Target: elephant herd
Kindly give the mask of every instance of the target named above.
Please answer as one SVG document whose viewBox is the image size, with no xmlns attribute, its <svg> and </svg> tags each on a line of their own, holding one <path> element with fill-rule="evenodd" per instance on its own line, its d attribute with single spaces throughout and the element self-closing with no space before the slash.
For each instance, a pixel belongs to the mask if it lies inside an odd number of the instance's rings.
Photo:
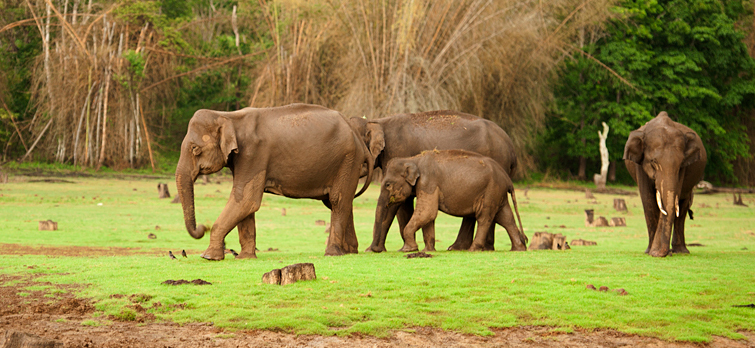
<svg viewBox="0 0 755 348">
<path fill-rule="evenodd" d="M 259 209 L 264 192 L 295 198 L 320 199 L 331 211 L 331 222 L 325 255 L 340 255 L 359 252 L 353 219 L 352 201 L 367 189 L 376 167 L 384 174 L 376 210 L 372 242 L 366 251 L 384 252 L 386 235 L 393 220 L 397 218 L 404 244 L 400 251 L 418 251 L 414 233 L 422 228 L 426 251 L 435 251 L 434 222 L 439 210 L 463 218 L 457 239 L 447 250 L 494 250 L 495 223 L 505 227 L 511 241 L 511 250 L 526 250 L 527 238 L 522 228 L 511 178 L 518 166 L 513 143 L 505 131 L 491 121 L 464 113 L 448 110 L 396 115 L 373 120 L 355 117 L 347 118 L 338 112 L 318 105 L 294 104 L 272 108 L 247 108 L 230 112 L 198 110 L 190 120 L 176 169 L 176 183 L 187 229 L 192 238 L 202 238 L 207 228 L 196 224 L 193 185 L 199 175 L 214 173 L 227 166 L 233 174 L 233 187 L 225 207 L 211 228 L 210 243 L 202 258 L 221 261 L 224 257 L 224 238 L 234 227 L 238 227 L 241 251 L 236 258 L 256 258 L 255 212 Z M 627 168 L 639 185 L 648 228 L 649 242 L 647 253 L 653 256 L 666 256 L 669 252 L 669 240 L 674 227 L 673 253 L 688 253 L 684 241 L 684 220 L 692 201 L 692 187 L 701 179 L 706 160 L 705 150 L 698 136 L 692 130 L 673 121 L 664 112 L 630 135 L 624 156 Z M 360 179 L 366 179 L 360 189 Z"/>
</svg>

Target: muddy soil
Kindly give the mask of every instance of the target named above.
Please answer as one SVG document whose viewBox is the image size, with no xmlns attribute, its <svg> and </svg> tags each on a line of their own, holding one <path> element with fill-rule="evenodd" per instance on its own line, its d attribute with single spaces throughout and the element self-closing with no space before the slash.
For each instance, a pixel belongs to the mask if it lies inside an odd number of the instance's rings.
<svg viewBox="0 0 755 348">
<path fill-rule="evenodd" d="M 385 347 L 555 347 L 657 347 L 690 348 L 696 347 L 735 348 L 741 347 L 755 348 L 755 333 L 745 332 L 746 340 L 733 340 L 726 338 L 714 337 L 711 343 L 705 345 L 683 342 L 668 342 L 659 339 L 626 334 L 610 330 L 589 330 L 577 329 L 570 333 L 555 332 L 549 327 L 517 327 L 493 330 L 494 336 L 485 337 L 451 332 L 433 328 L 409 328 L 394 332 L 386 338 L 358 335 L 344 336 L 295 335 L 290 333 L 255 330 L 251 331 L 231 331 L 215 327 L 210 323 L 196 323 L 181 325 L 170 322 L 159 322 L 135 301 L 135 309 L 142 314 L 132 321 L 120 321 L 116 318 L 92 317 L 95 310 L 92 300 L 73 297 L 77 285 L 63 285 L 36 281 L 36 275 L 0 275 L 0 342 L 7 331 L 19 331 L 62 342 L 65 347 L 288 347 L 380 348 Z M 55 256 L 92 256 L 134 253 L 136 251 L 122 248 L 52 247 L 30 247 L 4 244 L 0 246 L 0 254 L 15 254 L 23 250 L 25 254 L 42 253 Z M 30 286 L 50 286 L 46 289 L 37 291 L 25 289 Z M 66 290 L 59 293 L 55 289 Z"/>
</svg>

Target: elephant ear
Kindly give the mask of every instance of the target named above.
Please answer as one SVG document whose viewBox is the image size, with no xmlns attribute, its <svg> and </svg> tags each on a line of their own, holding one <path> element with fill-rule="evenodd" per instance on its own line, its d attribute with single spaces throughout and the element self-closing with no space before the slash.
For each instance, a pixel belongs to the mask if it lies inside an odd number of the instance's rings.
<svg viewBox="0 0 755 348">
<path fill-rule="evenodd" d="M 221 150 L 223 154 L 223 160 L 227 163 L 228 158 L 231 152 L 238 153 L 238 148 L 236 138 L 236 134 L 235 129 L 231 121 L 221 116 L 218 120 L 219 125 L 220 141 L 219 141 Z"/>
<path fill-rule="evenodd" d="M 626 160 L 630 160 L 636 163 L 640 163 L 643 159 L 644 155 L 644 131 L 636 130 L 631 132 L 627 141 L 624 152 L 623 159 Z"/>
<path fill-rule="evenodd" d="M 407 162 L 404 167 L 404 175 L 403 175 L 405 179 L 411 186 L 415 186 L 418 179 L 420 175 L 418 168 L 416 164 L 412 162 Z"/>
<path fill-rule="evenodd" d="M 697 140 L 698 138 L 697 134 L 688 131 L 685 135 L 687 141 L 684 155 L 684 159 L 681 166 L 684 167 L 688 166 L 700 160 L 700 144 Z"/>
<path fill-rule="evenodd" d="M 374 162 L 385 147 L 385 141 L 384 132 L 381 125 L 376 123 L 369 122 L 366 126 L 366 130 L 365 135 L 366 139 L 369 139 L 369 150 L 373 157 Z"/>
</svg>

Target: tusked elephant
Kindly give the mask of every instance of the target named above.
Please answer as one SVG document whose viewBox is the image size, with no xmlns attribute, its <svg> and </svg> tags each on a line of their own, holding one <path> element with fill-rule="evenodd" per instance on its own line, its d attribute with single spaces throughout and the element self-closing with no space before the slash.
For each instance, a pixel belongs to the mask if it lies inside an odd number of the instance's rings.
<svg viewBox="0 0 755 348">
<path fill-rule="evenodd" d="M 389 217 L 408 198 L 416 196 L 417 200 L 416 207 L 403 232 L 405 240 L 404 247 L 399 251 L 414 251 L 418 249 L 414 234 L 419 228 L 423 228 L 428 232 L 424 234 L 425 251 L 433 251 L 435 242 L 434 223 L 439 210 L 451 215 L 476 219 L 478 226 L 477 233 L 469 250 L 474 251 L 486 250 L 485 244 L 488 234 L 497 222 L 507 230 L 512 244 L 511 250 L 526 251 L 527 236 L 517 226 L 508 199 L 508 194 L 511 194 L 514 210 L 519 219 L 518 209 L 512 182 L 505 170 L 494 160 L 473 152 L 458 150 L 430 150 L 413 157 L 392 159 L 387 165 L 387 169 L 383 179 L 376 213 L 375 234 L 384 235 L 390 225 Z"/>
<path fill-rule="evenodd" d="M 473 115 L 451 110 L 441 110 L 410 114 L 400 114 L 368 121 L 362 118 L 353 117 L 349 120 L 362 135 L 374 158 L 375 166 L 381 168 L 385 174 L 387 164 L 391 159 L 415 156 L 426 150 L 447 150 L 458 149 L 472 151 L 491 158 L 501 166 L 509 177 L 513 177 L 517 164 L 513 143 L 505 131 L 493 122 Z M 468 250 L 472 243 L 475 222 L 474 218 L 464 217 L 456 240 L 447 250 Z M 413 197 L 409 197 L 397 211 L 398 222 L 402 234 L 413 212 Z M 372 243 L 365 251 L 384 252 L 386 236 L 374 234 Z M 484 246 L 490 250 L 494 250 L 494 225 Z M 394 215 L 390 215 L 390 222 L 394 220 Z"/>
<path fill-rule="evenodd" d="M 233 174 L 233 187 L 227 203 L 212 227 L 210 245 L 201 257 L 211 260 L 222 260 L 224 256 L 224 237 L 237 225 L 241 249 L 238 258 L 255 258 L 256 237 L 255 212 L 259 209 L 264 192 L 295 198 L 308 198 L 322 200 L 331 210 L 331 226 L 325 255 L 341 255 L 345 253 L 357 253 L 358 244 L 354 229 L 352 205 L 360 176 L 364 170 L 371 176 L 374 161 L 364 143 L 343 115 L 337 112 L 320 106 L 303 104 L 293 104 L 287 106 L 268 108 L 247 108 L 231 112 L 198 110 L 189 122 L 187 133 L 183 141 L 176 171 L 176 181 L 187 230 L 192 237 L 198 239 L 203 237 L 206 227 L 196 225 L 195 216 L 193 183 L 200 174 L 211 174 L 227 166 Z M 369 185 L 369 179 L 357 195 L 363 193 Z"/>
<path fill-rule="evenodd" d="M 686 215 L 692 216 L 690 208 L 692 203 L 694 186 L 702 179 L 707 160 L 706 150 L 698 134 L 691 129 L 670 119 L 666 112 L 660 112 L 657 116 L 638 129 L 631 132 L 625 146 L 624 158 L 627 169 L 638 185 L 647 226 L 649 239 L 648 247 L 645 252 L 654 257 L 667 257 L 673 229 L 672 253 L 689 253 L 685 243 L 684 226 Z"/>
</svg>

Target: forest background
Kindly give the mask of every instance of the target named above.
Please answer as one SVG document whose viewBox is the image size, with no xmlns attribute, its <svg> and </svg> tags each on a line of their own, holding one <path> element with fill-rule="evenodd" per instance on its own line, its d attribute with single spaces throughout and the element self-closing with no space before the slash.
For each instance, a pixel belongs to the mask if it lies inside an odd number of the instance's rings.
<svg viewBox="0 0 755 348">
<path fill-rule="evenodd" d="M 266 107 L 299 102 L 319 104 L 352 116 L 377 118 L 405 112 L 453 109 L 492 119 L 514 139 L 520 165 L 519 177 L 588 180 L 600 167 L 598 132 L 603 121 L 611 127 L 607 142 L 613 172 L 619 181 L 631 182 L 621 160 L 628 134 L 662 111 L 701 134 L 709 156 L 705 179 L 716 184 L 755 186 L 755 1 L 695 0 L 265 0 L 115 0 L 0 0 L 0 145 L 5 166 L 20 162 L 60 163 L 78 168 L 144 168 L 172 172 L 189 119 L 197 109 L 233 110 L 249 106 Z"/>
</svg>

